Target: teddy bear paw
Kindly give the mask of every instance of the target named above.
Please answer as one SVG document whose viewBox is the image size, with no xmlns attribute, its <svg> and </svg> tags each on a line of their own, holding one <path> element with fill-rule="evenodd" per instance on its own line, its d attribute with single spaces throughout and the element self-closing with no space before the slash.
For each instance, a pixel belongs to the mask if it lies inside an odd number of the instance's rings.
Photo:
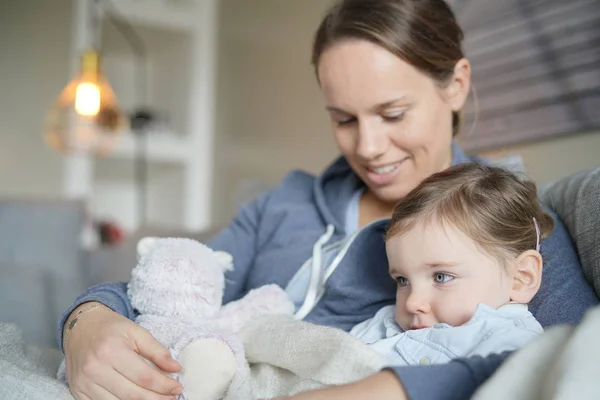
<svg viewBox="0 0 600 400">
<path fill-rule="evenodd" d="M 179 375 L 179 380 L 183 387 L 184 398 L 187 400 L 217 400 L 224 397 L 236 372 L 237 365 L 235 356 L 230 347 L 219 339 L 208 338 L 195 341 L 186 346 L 179 355 L 179 359 L 182 369 Z"/>
<path fill-rule="evenodd" d="M 272 314 L 292 315 L 294 311 L 294 306 L 286 293 L 282 288 L 275 284 L 268 284 L 253 290 L 246 296 L 254 302 L 256 306 L 256 308 L 260 310 L 259 314 L 267 315 Z"/>
</svg>

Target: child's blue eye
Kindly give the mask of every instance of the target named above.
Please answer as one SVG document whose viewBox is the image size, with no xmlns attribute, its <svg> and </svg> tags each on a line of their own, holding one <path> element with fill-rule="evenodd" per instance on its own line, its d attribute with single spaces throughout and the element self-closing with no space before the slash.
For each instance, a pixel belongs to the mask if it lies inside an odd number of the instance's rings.
<svg viewBox="0 0 600 400">
<path fill-rule="evenodd" d="M 398 285 L 398 286 L 403 287 L 408 286 L 409 282 L 407 278 L 403 277 L 398 277 L 397 276 L 396 281 Z"/>
<path fill-rule="evenodd" d="M 454 276 L 448 274 L 442 273 L 438 273 L 434 274 L 434 279 L 436 283 L 446 283 L 452 281 L 454 278 Z"/>
</svg>

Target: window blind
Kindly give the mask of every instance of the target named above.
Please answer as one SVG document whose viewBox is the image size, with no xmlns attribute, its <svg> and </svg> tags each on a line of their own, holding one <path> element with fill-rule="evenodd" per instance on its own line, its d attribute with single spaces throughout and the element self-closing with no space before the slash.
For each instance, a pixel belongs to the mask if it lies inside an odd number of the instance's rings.
<svg viewBox="0 0 600 400">
<path fill-rule="evenodd" d="M 600 0 L 455 0 L 450 2 L 465 32 L 464 50 L 472 66 L 472 82 L 476 95 L 471 95 L 465 110 L 465 122 L 459 141 L 468 151 L 509 145 L 553 136 L 584 132 L 600 133 Z"/>
</svg>

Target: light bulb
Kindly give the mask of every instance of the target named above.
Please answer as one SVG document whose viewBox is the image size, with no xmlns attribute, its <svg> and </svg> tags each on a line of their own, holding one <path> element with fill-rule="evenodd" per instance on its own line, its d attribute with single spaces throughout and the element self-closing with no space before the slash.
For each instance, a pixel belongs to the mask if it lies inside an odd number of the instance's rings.
<svg viewBox="0 0 600 400">
<path fill-rule="evenodd" d="M 75 105 L 75 109 L 78 114 L 85 116 L 96 116 L 100 110 L 101 99 L 100 88 L 96 84 L 89 82 L 82 82 L 84 83 L 79 83 L 76 89 Z"/>
<path fill-rule="evenodd" d="M 99 66 L 99 56 L 96 51 L 90 50 L 82 54 L 81 73 L 64 88 L 54 106 L 49 112 L 44 131 L 44 137 L 47 143 L 53 148 L 63 152 L 74 153 L 90 153 L 100 156 L 105 155 L 110 152 L 116 143 L 118 136 L 127 126 L 127 120 L 118 107 L 113 90 L 101 73 Z"/>
</svg>

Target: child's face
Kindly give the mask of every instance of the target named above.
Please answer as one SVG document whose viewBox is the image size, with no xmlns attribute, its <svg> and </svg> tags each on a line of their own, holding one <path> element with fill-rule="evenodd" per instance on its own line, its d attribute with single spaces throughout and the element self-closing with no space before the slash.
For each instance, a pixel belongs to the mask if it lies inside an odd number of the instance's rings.
<svg viewBox="0 0 600 400">
<path fill-rule="evenodd" d="M 391 274 L 397 283 L 396 320 L 403 330 L 418 329 L 428 327 L 441 323 L 457 326 L 464 324 L 471 318 L 478 304 L 483 303 L 491 307 L 496 308 L 510 301 L 511 279 L 502 263 L 479 250 L 474 241 L 450 224 L 442 226 L 436 221 L 430 222 L 417 222 L 411 230 L 387 240 L 386 247 Z"/>
</svg>

